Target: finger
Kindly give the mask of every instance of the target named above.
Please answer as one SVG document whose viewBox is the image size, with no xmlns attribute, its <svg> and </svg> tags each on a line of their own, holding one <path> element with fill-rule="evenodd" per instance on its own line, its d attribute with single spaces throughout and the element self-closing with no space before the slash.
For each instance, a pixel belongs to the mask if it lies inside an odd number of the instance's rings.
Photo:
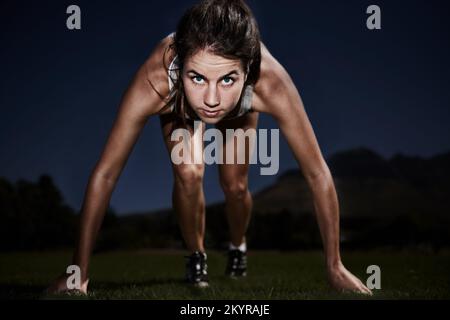
<svg viewBox="0 0 450 320">
<path fill-rule="evenodd" d="M 354 285 L 353 292 L 360 294 L 367 294 L 367 291 L 365 289 L 363 284 L 358 280 Z"/>
<path fill-rule="evenodd" d="M 364 285 L 362 285 L 362 291 L 363 293 L 368 295 L 372 295 L 372 291 L 369 289 Z"/>
<path fill-rule="evenodd" d="M 371 295 L 372 295 L 372 291 L 365 285 L 360 281 L 361 285 L 365 292 Z"/>
<path fill-rule="evenodd" d="M 369 289 L 368 289 L 366 285 L 364 285 L 362 281 L 358 279 L 359 285 L 360 288 L 363 293 L 366 293 L 372 295 L 372 291 Z"/>
<path fill-rule="evenodd" d="M 366 287 L 364 288 L 366 289 L 368 294 L 371 296 L 373 295 L 373 294 L 372 290 L 371 290 Z"/>
</svg>

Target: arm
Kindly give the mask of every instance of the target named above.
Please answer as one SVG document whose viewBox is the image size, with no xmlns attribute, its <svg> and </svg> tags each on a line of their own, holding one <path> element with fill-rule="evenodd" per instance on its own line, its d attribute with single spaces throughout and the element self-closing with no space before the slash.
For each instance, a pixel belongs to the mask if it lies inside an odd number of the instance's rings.
<svg viewBox="0 0 450 320">
<path fill-rule="evenodd" d="M 143 128 L 150 116 L 158 113 L 165 103 L 164 98 L 168 93 L 167 77 L 162 62 L 163 55 L 168 39 L 164 38 L 156 47 L 145 63 L 139 68 L 122 98 L 116 118 L 111 129 L 107 140 L 100 157 L 95 166 L 90 176 L 86 190 L 80 216 L 77 245 L 73 257 L 72 264 L 78 265 L 81 270 L 82 292 L 87 293 L 87 287 L 89 260 L 93 248 L 113 191 L 129 156 Z M 47 290 L 51 292 L 58 292 L 66 289 L 66 275 L 64 274 Z M 158 93 L 153 89 L 158 85 Z M 150 85 L 149 80 L 156 85 Z"/>
<path fill-rule="evenodd" d="M 331 173 L 322 155 L 312 127 L 304 108 L 301 98 L 290 76 L 277 60 L 268 52 L 267 48 L 262 46 L 261 78 L 255 87 L 256 98 L 254 107 L 256 111 L 265 112 L 272 115 L 276 120 L 292 151 L 307 182 L 312 194 L 314 207 L 324 247 L 328 275 L 332 286 L 338 289 L 348 289 L 366 293 L 371 292 L 364 285 L 343 266 L 340 255 L 339 242 L 339 204 Z"/>
</svg>

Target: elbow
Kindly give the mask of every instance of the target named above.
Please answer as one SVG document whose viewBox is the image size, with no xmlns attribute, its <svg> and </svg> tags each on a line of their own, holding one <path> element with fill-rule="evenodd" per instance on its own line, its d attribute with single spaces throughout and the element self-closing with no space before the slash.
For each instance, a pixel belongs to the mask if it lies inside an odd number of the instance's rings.
<svg viewBox="0 0 450 320">
<path fill-rule="evenodd" d="M 329 169 L 326 165 L 325 167 L 305 174 L 305 177 L 311 189 L 315 190 L 319 189 L 320 190 L 329 190 L 330 188 L 334 188 L 333 178 Z"/>
<path fill-rule="evenodd" d="M 106 184 L 114 185 L 116 184 L 117 178 L 118 175 L 111 172 L 107 170 L 103 170 L 97 169 L 92 172 L 91 179 L 97 181 L 102 181 L 108 183 Z"/>
</svg>

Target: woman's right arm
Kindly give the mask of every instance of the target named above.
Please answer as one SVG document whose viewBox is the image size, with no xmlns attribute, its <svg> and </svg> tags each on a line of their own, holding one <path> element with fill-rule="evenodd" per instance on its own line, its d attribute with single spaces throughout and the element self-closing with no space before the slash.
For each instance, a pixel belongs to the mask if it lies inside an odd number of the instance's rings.
<svg viewBox="0 0 450 320">
<path fill-rule="evenodd" d="M 86 292 L 87 288 L 88 270 L 90 257 L 100 228 L 112 194 L 116 184 L 130 154 L 141 132 L 149 117 L 158 113 L 165 104 L 165 98 L 169 92 L 167 80 L 167 74 L 163 64 L 164 52 L 171 40 L 167 37 L 160 41 L 144 64 L 139 68 L 122 98 L 116 118 L 113 124 L 107 140 L 100 157 L 90 175 L 81 210 L 79 224 L 77 242 L 73 257 L 72 264 L 80 266 L 81 272 L 81 282 L 87 285 L 81 290 Z M 66 291 L 66 275 L 62 275 L 47 291 L 52 292 Z"/>
</svg>

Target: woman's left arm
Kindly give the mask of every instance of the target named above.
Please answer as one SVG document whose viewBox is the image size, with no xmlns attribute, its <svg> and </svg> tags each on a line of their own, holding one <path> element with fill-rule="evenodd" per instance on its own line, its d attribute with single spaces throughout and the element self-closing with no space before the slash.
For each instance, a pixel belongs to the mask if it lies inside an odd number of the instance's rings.
<svg viewBox="0 0 450 320">
<path fill-rule="evenodd" d="M 262 50 L 261 73 L 260 78 L 255 87 L 255 98 L 253 102 L 253 108 L 257 111 L 268 113 L 275 118 L 295 157 L 312 193 L 314 207 L 324 247 L 328 277 L 331 285 L 338 290 L 349 290 L 364 293 L 372 292 L 343 266 L 340 255 L 339 240 L 339 204 L 332 176 L 321 152 L 311 124 L 305 111 L 301 97 L 290 76 L 280 63 L 269 53 L 263 45 Z"/>
</svg>

